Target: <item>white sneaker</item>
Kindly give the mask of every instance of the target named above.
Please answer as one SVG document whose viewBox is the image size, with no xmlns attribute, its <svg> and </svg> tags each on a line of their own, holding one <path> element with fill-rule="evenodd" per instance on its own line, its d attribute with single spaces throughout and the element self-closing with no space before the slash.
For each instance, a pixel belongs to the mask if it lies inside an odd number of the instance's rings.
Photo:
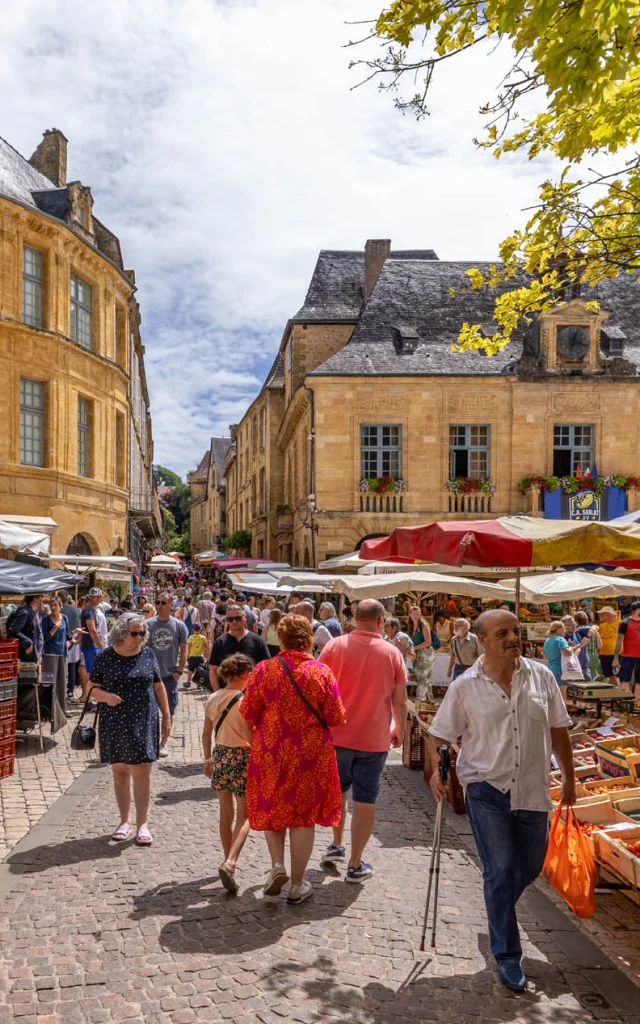
<svg viewBox="0 0 640 1024">
<path fill-rule="evenodd" d="M 311 896 L 313 889 L 311 883 L 305 880 L 298 886 L 290 885 L 286 894 L 287 903 L 292 904 L 298 904 L 309 898 Z"/>
<path fill-rule="evenodd" d="M 162 758 L 167 758 L 169 755 L 169 750 L 167 746 L 165 745 L 161 745 L 159 751 L 159 757 Z"/>
<path fill-rule="evenodd" d="M 278 896 L 283 888 L 289 880 L 285 865 L 277 862 L 271 869 L 264 887 L 263 894 L 266 896 Z"/>
</svg>

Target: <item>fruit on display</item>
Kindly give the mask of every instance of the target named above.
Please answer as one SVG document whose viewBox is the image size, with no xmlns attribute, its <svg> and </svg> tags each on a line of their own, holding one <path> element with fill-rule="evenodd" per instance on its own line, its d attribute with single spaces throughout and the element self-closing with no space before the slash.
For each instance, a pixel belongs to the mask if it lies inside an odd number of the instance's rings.
<svg viewBox="0 0 640 1024">
<path fill-rule="evenodd" d="M 595 754 L 583 754 L 574 756 L 574 765 L 578 767 L 589 767 L 597 764 L 597 759 Z"/>
<path fill-rule="evenodd" d="M 640 838 L 635 840 L 619 840 L 622 846 L 623 846 L 631 853 L 636 857 L 640 857 Z"/>
<path fill-rule="evenodd" d="M 600 830 L 606 826 L 598 825 L 586 822 L 578 822 L 581 831 L 587 836 L 591 836 L 593 832 Z"/>
<path fill-rule="evenodd" d="M 621 754 L 625 756 L 634 756 L 638 754 L 639 750 L 635 747 L 620 746 L 611 748 L 617 753 Z"/>
<path fill-rule="evenodd" d="M 579 779 L 579 782 L 583 784 L 590 782 L 596 782 L 600 781 L 604 778 L 601 774 L 597 773 L 596 774 L 584 776 Z"/>
<path fill-rule="evenodd" d="M 589 750 L 593 749 L 593 743 L 586 741 L 576 741 L 572 743 L 572 748 L 575 750 Z"/>
<path fill-rule="evenodd" d="M 613 785 L 598 785 L 594 786 L 589 789 L 589 795 L 598 794 L 607 794 L 613 792 L 625 790 L 629 788 L 625 783 L 618 783 Z"/>
</svg>

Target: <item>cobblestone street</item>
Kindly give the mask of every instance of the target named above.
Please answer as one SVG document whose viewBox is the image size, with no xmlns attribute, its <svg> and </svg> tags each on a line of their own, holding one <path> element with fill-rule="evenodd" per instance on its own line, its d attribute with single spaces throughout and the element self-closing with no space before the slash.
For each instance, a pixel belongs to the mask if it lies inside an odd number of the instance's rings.
<svg viewBox="0 0 640 1024">
<path fill-rule="evenodd" d="M 171 758 L 156 768 L 150 824 L 156 840 L 151 850 L 108 842 L 116 817 L 109 771 L 93 761 L 13 850 L 0 869 L 0 952 L 0 1024 L 100 1024 L 115 1021 L 173 1024 L 222 1020 L 273 1023 L 284 1020 L 379 1024 L 424 1021 L 448 1022 L 640 1021 L 640 998 L 633 982 L 640 970 L 640 912 L 620 894 L 601 895 L 595 919 L 581 923 L 563 910 L 543 882 L 528 894 L 520 916 L 524 927 L 524 966 L 531 983 L 526 995 L 511 995 L 498 983 L 490 963 L 479 872 L 465 818 L 447 814 L 442 858 L 441 907 L 437 952 L 418 953 L 434 806 L 419 773 L 404 770 L 395 754 L 386 769 L 375 839 L 370 848 L 377 875 L 364 886 L 345 885 L 340 872 L 317 867 L 328 834 L 320 829 L 308 876 L 316 888 L 312 899 L 298 907 L 261 900 L 260 889 L 268 863 L 263 837 L 251 835 L 238 868 L 241 895 L 229 898 L 218 881 L 217 803 L 200 771 L 198 746 L 203 694 L 182 694 Z"/>
</svg>

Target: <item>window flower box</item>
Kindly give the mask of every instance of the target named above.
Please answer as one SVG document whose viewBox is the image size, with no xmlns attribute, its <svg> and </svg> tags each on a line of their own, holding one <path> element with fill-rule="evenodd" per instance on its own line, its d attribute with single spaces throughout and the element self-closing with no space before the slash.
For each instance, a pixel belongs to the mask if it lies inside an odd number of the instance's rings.
<svg viewBox="0 0 640 1024">
<path fill-rule="evenodd" d="M 467 477 L 457 477 L 446 482 L 446 488 L 454 494 L 487 494 L 492 495 L 495 491 L 495 484 L 492 480 Z"/>
<path fill-rule="evenodd" d="M 380 477 L 362 478 L 359 487 L 361 493 L 384 494 L 403 493 L 406 488 L 406 482 L 402 479 L 395 479 L 385 474 Z"/>
</svg>

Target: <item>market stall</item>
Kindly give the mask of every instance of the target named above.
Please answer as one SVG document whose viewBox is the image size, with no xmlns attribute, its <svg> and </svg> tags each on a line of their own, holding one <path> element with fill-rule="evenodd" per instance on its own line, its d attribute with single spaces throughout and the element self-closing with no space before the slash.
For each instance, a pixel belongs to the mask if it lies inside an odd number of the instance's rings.
<svg viewBox="0 0 640 1024">
<path fill-rule="evenodd" d="M 635 522 L 616 524 L 537 520 L 526 516 L 487 521 L 451 521 L 395 530 L 388 537 L 363 543 L 361 557 L 376 560 L 396 556 L 436 559 L 461 565 L 530 566 L 555 564 L 573 565 L 596 563 L 637 568 L 640 563 L 640 527 Z M 576 807 L 583 831 L 591 838 L 594 853 L 603 873 L 634 891 L 640 891 L 640 709 L 628 695 L 623 702 L 610 701 L 610 713 L 602 714 L 602 702 L 587 699 L 586 692 L 566 701 L 574 726 L 571 736 L 578 784 L 578 801 Z M 619 583 L 625 594 L 638 593 L 637 581 L 583 573 L 565 573 L 544 578 L 522 579 L 518 570 L 515 580 L 505 580 L 515 590 L 519 607 L 522 588 L 530 586 L 529 595 L 538 591 L 538 603 L 547 603 L 550 588 L 557 595 L 585 598 L 585 588 L 595 596 L 610 596 Z M 426 731 L 436 711 L 435 706 L 416 705 L 407 730 L 405 763 L 415 768 L 424 766 L 426 778 L 433 768 L 424 759 Z M 552 800 L 560 801 L 558 765 L 551 763 L 549 781 Z M 455 810 L 463 810 L 454 787 L 457 780 L 453 766 L 449 799 Z"/>
</svg>

